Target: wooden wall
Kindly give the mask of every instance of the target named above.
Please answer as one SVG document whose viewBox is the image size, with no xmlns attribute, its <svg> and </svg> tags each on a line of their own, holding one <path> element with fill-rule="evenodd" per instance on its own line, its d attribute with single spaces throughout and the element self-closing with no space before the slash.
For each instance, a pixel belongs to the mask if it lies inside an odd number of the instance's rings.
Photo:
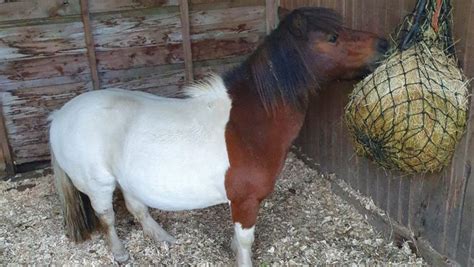
<svg viewBox="0 0 474 267">
<path fill-rule="evenodd" d="M 413 235 L 412 239 L 419 244 L 425 240 L 441 255 L 441 265 L 450 261 L 443 256 L 453 259 L 463 266 L 474 266 L 474 173 L 471 169 L 471 165 L 474 161 L 474 107 L 471 107 L 470 121 L 467 134 L 458 147 L 452 165 L 438 174 L 407 176 L 401 173 L 387 172 L 365 159 L 356 156 L 348 137 L 347 131 L 342 119 L 343 109 L 348 100 L 348 94 L 352 89 L 352 82 L 330 84 L 323 93 L 313 99 L 304 128 L 297 142 L 303 153 L 312 158 L 324 172 L 335 173 L 339 179 L 346 181 L 351 187 L 372 198 L 377 206 L 385 210 L 390 217 L 391 223 L 396 223 L 408 229 Z M 280 5 L 290 8 L 305 6 L 324 6 L 336 9 L 344 16 L 346 25 L 353 28 L 370 31 L 386 36 L 397 26 L 403 16 L 413 10 L 416 0 L 324 0 L 316 1 L 282 0 Z M 467 76 L 474 78 L 474 0 L 453 0 L 455 25 L 454 30 L 457 41 L 456 47 L 458 55 Z M 440 264 L 440 261 L 430 261 L 435 264 Z"/>
<path fill-rule="evenodd" d="M 47 140 L 47 115 L 74 96 L 94 88 L 94 75 L 98 76 L 97 84 L 100 89 L 112 87 L 147 91 L 159 94 L 165 94 L 176 90 L 186 82 L 185 75 L 186 56 L 183 47 L 183 19 L 189 24 L 191 57 L 194 67 L 191 71 L 198 78 L 210 70 L 219 72 L 239 62 L 254 49 L 266 32 L 266 4 L 274 1 L 224 0 L 189 0 L 189 11 L 180 9 L 180 0 L 102 0 L 98 1 L 76 0 L 0 0 L 0 93 L 6 138 L 1 141 L 3 150 L 10 148 L 3 158 L 21 164 L 49 159 Z M 92 42 L 90 46 L 85 45 L 88 36 Z M 0 140 L 3 133 L 0 126 Z M 88 3 L 88 10 L 83 7 Z"/>
</svg>

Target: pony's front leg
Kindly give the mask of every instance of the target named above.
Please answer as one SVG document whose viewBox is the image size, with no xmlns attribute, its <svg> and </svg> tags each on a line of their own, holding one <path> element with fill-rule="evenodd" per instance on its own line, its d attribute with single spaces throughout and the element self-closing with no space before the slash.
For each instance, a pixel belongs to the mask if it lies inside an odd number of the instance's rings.
<svg viewBox="0 0 474 267">
<path fill-rule="evenodd" d="M 236 254 L 238 266 L 252 266 L 252 246 L 254 239 L 254 233 L 256 220 L 260 204 L 260 201 L 256 199 L 247 199 L 241 202 L 237 201 L 231 201 L 231 209 L 234 226 L 234 236 L 232 240 L 232 248 Z"/>
</svg>

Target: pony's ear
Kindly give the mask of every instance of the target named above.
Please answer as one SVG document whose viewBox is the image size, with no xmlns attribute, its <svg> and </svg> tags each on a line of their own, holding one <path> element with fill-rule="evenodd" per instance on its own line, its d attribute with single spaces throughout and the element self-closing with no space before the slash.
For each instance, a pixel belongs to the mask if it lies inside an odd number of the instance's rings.
<svg viewBox="0 0 474 267">
<path fill-rule="evenodd" d="M 289 16 L 288 19 L 290 20 L 289 23 L 289 30 L 293 36 L 294 35 L 297 38 L 306 38 L 307 31 L 308 27 L 308 22 L 306 17 L 302 12 L 298 10 L 294 10 Z"/>
<path fill-rule="evenodd" d="M 278 15 L 279 21 L 282 21 L 290 12 L 291 11 L 287 9 L 280 6 L 278 8 Z"/>
</svg>

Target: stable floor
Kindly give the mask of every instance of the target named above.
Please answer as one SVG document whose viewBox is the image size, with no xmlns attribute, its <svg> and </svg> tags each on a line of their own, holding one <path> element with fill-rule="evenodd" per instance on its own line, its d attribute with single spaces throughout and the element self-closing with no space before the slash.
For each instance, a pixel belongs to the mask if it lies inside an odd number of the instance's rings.
<svg viewBox="0 0 474 267">
<path fill-rule="evenodd" d="M 406 243 L 398 247 L 378 234 L 353 207 L 331 192 L 330 182 L 308 167 L 291 153 L 272 196 L 263 203 L 256 229 L 256 236 L 253 248 L 254 263 L 259 265 L 276 264 L 347 264 L 351 263 L 378 264 L 405 264 L 424 265 L 424 261 L 414 255 Z M 40 178 L 19 180 L 18 182 L 0 181 L 0 265 L 11 263 L 38 263 L 42 264 L 55 263 L 80 264 L 112 264 L 113 260 L 104 236 L 100 233 L 95 234 L 92 239 L 80 244 L 75 244 L 69 241 L 64 234 L 59 204 L 50 174 Z M 115 202 L 117 213 L 118 232 L 130 254 L 129 264 L 232 264 L 234 258 L 230 248 L 230 240 L 233 229 L 227 204 L 206 209 L 187 212 L 162 212 L 154 209 L 151 214 L 167 231 L 178 239 L 178 243 L 170 246 L 153 242 L 150 238 L 144 237 L 140 226 L 126 210 L 120 195 Z"/>
</svg>

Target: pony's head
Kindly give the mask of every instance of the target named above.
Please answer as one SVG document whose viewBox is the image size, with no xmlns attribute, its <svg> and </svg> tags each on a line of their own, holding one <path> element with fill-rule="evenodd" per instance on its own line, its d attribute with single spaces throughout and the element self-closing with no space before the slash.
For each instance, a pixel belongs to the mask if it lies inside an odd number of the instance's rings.
<svg viewBox="0 0 474 267">
<path fill-rule="evenodd" d="M 343 27 L 340 16 L 332 10 L 324 8 L 302 8 L 291 11 L 279 8 L 280 24 L 266 39 L 241 67 L 232 72 L 226 77 L 233 77 L 234 80 L 245 79 L 245 76 L 239 77 L 248 71 L 257 91 L 261 101 L 267 111 L 275 109 L 280 103 L 290 104 L 303 111 L 307 105 L 309 94 L 319 87 L 321 83 L 342 79 L 352 79 L 361 77 L 374 69 L 388 48 L 388 42 L 371 33 L 351 30 Z"/>
<path fill-rule="evenodd" d="M 299 43 L 299 48 L 304 56 L 308 68 L 312 72 L 321 80 L 328 81 L 342 79 L 351 79 L 360 78 L 365 75 L 374 70 L 389 47 L 387 40 L 383 39 L 372 33 L 353 30 L 342 26 L 341 17 L 334 11 L 330 9 L 305 7 L 290 12 L 285 9 L 279 8 L 279 16 L 281 20 L 280 27 L 282 31 L 286 29 L 295 42 Z"/>
</svg>

